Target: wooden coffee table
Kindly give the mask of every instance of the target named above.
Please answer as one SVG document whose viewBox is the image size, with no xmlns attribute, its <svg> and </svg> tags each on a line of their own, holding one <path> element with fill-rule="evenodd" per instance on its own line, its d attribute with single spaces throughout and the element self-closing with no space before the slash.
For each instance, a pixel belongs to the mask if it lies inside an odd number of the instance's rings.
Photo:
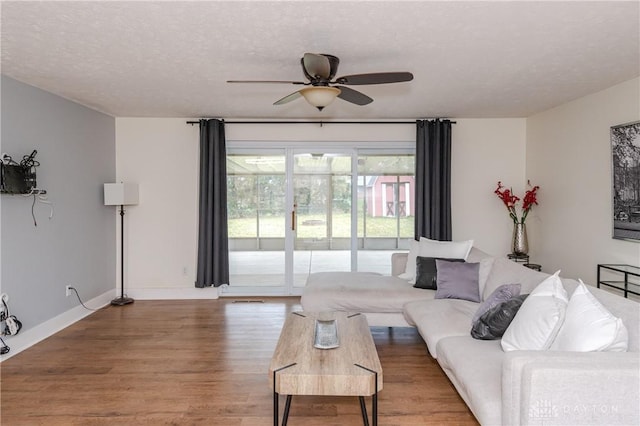
<svg viewBox="0 0 640 426">
<path fill-rule="evenodd" d="M 274 425 L 279 425 L 279 395 L 287 395 L 282 423 L 283 426 L 287 424 L 292 395 L 343 396 L 359 396 L 364 425 L 369 426 L 365 396 L 372 396 L 372 425 L 377 426 L 377 394 L 383 387 L 382 369 L 365 316 L 361 314 L 340 312 L 320 313 L 294 312 L 287 317 L 271 362 L 269 373 L 270 384 L 274 393 Z M 315 319 L 336 319 L 340 347 L 333 349 L 318 349 L 314 347 Z"/>
</svg>

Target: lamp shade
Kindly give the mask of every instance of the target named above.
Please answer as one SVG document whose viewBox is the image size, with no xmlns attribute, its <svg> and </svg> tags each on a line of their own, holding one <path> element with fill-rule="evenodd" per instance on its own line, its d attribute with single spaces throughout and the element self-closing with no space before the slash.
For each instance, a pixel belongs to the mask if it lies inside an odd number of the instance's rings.
<svg viewBox="0 0 640 426">
<path fill-rule="evenodd" d="M 334 87 L 320 86 L 312 87 L 305 88 L 300 90 L 300 92 L 310 104 L 321 110 L 323 108 L 328 105 L 341 93 L 340 89 Z"/>
<path fill-rule="evenodd" d="M 138 184 L 132 183 L 104 183 L 104 205 L 134 205 L 138 204 Z"/>
</svg>

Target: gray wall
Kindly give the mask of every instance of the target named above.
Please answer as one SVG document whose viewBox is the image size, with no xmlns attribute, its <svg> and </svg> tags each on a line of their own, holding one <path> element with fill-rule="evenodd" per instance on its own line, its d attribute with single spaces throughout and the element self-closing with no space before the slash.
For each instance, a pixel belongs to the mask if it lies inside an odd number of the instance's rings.
<svg viewBox="0 0 640 426">
<path fill-rule="evenodd" d="M 78 289 L 83 300 L 89 300 L 114 288 L 116 267 L 115 227 L 116 223 L 116 209 L 103 205 L 102 184 L 115 180 L 115 120 L 116 119 L 2 75 L 1 88 L 1 149 L 18 161 L 35 148 L 38 152 L 36 159 L 42 164 L 37 169 L 38 188 L 47 190 L 49 198 L 54 204 L 54 217 L 49 221 L 49 207 L 37 202 L 35 212 L 38 226 L 34 226 L 31 211 L 33 197 L 1 194 L 1 291 L 8 294 L 11 312 L 23 322 L 23 330 L 36 326 L 78 305 L 77 298 L 65 296 L 65 285 L 71 284 Z"/>
</svg>

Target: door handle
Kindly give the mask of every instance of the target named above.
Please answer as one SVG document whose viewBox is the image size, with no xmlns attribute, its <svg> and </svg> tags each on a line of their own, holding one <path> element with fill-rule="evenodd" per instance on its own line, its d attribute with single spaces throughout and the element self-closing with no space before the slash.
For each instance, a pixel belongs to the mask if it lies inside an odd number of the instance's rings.
<svg viewBox="0 0 640 426">
<path fill-rule="evenodd" d="M 296 209 L 297 205 L 295 204 L 294 203 L 294 208 L 291 212 L 291 230 L 294 231 L 296 230 Z"/>
</svg>

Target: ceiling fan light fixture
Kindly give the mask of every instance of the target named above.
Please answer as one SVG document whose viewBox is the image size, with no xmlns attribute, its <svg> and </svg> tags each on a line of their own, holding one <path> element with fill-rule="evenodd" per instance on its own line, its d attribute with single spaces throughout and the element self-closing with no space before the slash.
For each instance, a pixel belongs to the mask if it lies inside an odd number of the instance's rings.
<svg viewBox="0 0 640 426">
<path fill-rule="evenodd" d="M 306 99 L 308 103 L 316 107 L 321 111 L 325 107 L 331 103 L 341 93 L 340 89 L 334 87 L 324 86 L 316 86 L 312 87 L 308 87 L 300 90 L 300 94 Z"/>
<path fill-rule="evenodd" d="M 304 96 L 307 102 L 321 111 L 337 97 L 344 101 L 355 105 L 362 106 L 370 104 L 374 100 L 363 93 L 349 87 L 351 85 L 375 85 L 392 83 L 407 82 L 413 80 L 413 75 L 409 72 L 383 72 L 347 75 L 334 79 L 340 60 L 335 56 L 327 54 L 321 54 L 305 53 L 300 60 L 303 73 L 307 81 L 257 80 L 228 80 L 229 83 L 276 83 L 300 85 L 308 86 L 288 95 L 276 101 L 273 105 L 281 105 L 286 104 Z M 338 87 L 330 86 L 337 83 Z"/>
</svg>

